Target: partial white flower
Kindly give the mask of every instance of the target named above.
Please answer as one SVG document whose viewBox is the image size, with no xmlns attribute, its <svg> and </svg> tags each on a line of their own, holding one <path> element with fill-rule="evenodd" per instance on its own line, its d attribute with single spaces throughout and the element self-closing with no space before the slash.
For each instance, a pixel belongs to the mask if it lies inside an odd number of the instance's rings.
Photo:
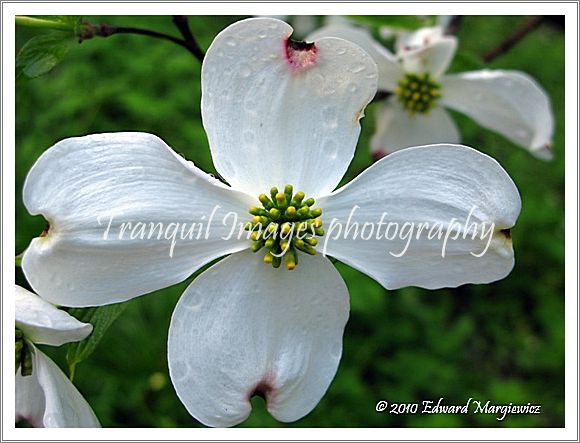
<svg viewBox="0 0 580 443">
<path fill-rule="evenodd" d="M 454 56 L 457 45 L 457 37 L 445 35 L 442 27 L 426 27 L 413 32 L 400 34 L 397 40 L 395 55 L 374 40 L 367 30 L 347 23 L 323 27 L 308 36 L 308 41 L 330 36 L 347 39 L 358 44 L 366 50 L 379 65 L 379 90 L 395 93 L 380 105 L 376 112 L 377 129 L 371 141 L 372 152 L 377 158 L 400 149 L 418 144 L 435 143 L 459 143 L 460 137 L 455 124 L 444 108 L 452 109 L 466 114 L 482 126 L 501 134 L 513 142 L 527 149 L 538 158 L 548 159 L 552 158 L 551 145 L 554 123 L 549 99 L 543 88 L 530 76 L 520 71 L 485 70 L 453 74 L 445 74 Z"/>
<path fill-rule="evenodd" d="M 83 323 L 32 293 L 16 285 L 15 290 L 16 346 L 16 396 L 15 421 L 26 420 L 35 427 L 101 427 L 90 406 L 70 381 L 55 363 L 37 348 L 35 344 L 58 346 L 66 343 L 80 341 L 87 337 L 92 332 L 92 325 Z"/>
<path fill-rule="evenodd" d="M 158 137 L 141 133 L 100 134 L 62 140 L 44 153 L 29 172 L 22 197 L 30 214 L 43 214 L 50 224 L 47 235 L 33 240 L 23 256 L 22 267 L 32 286 L 52 302 L 72 306 L 102 305 L 129 299 L 182 281 L 206 263 L 231 253 L 191 282 L 175 308 L 169 332 L 168 351 L 170 375 L 178 395 L 192 416 L 208 426 L 232 426 L 245 420 L 251 411 L 250 399 L 256 392 L 265 396 L 270 414 L 286 423 L 303 417 L 315 407 L 335 375 L 342 351 L 342 335 L 349 314 L 348 288 L 321 249 L 371 276 L 389 289 L 412 285 L 431 288 L 490 282 L 506 277 L 515 263 L 509 233 L 521 209 L 518 191 L 506 172 L 491 158 L 472 149 L 455 145 L 426 146 L 405 150 L 376 163 L 348 185 L 334 192 L 353 156 L 364 108 L 376 93 L 378 72 L 374 60 L 358 46 L 343 39 L 323 38 L 310 44 L 291 41 L 292 27 L 276 19 L 254 18 L 233 24 L 218 35 L 207 52 L 202 69 L 202 116 L 216 169 L 230 186 L 210 177 L 175 153 Z M 470 253 L 483 249 L 482 239 L 450 242 L 446 259 L 425 236 L 412 243 L 404 257 L 389 255 L 389 248 L 401 249 L 401 241 L 371 241 L 330 233 L 334 222 L 378 223 L 383 212 L 391 222 L 421 221 L 449 226 L 451 217 L 464 217 L 476 206 L 472 222 L 494 222 L 490 252 L 478 259 Z M 129 238 L 139 221 L 164 224 L 202 222 L 203 233 L 192 241 L 178 236 L 171 258 L 167 242 L 152 238 Z M 254 228 L 261 222 L 277 234 L 307 226 L 313 233 L 303 239 L 272 240 L 253 233 L 251 239 L 228 236 L 234 218 Z M 288 247 L 283 259 L 273 256 Z M 329 232 L 324 237 L 321 218 Z"/>
</svg>

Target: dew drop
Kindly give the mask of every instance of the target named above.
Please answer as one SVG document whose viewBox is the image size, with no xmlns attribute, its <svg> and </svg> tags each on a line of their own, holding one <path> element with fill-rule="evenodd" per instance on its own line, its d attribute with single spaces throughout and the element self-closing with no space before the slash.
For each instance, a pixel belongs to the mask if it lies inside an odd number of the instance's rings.
<svg viewBox="0 0 580 443">
<path fill-rule="evenodd" d="M 235 47 L 237 44 L 235 38 L 230 36 L 231 37 L 227 37 L 225 41 L 226 44 L 231 47 Z"/>
<path fill-rule="evenodd" d="M 350 83 L 348 86 L 348 90 L 352 93 L 353 93 L 357 92 L 359 88 L 357 84 L 355 83 Z"/>
<path fill-rule="evenodd" d="M 173 361 L 172 366 L 171 364 L 172 371 L 172 375 L 175 379 L 179 380 L 183 379 L 187 377 L 189 371 L 189 367 L 188 366 L 185 362 L 181 361 L 177 360 L 179 361 Z"/>
<path fill-rule="evenodd" d="M 246 78 L 250 76 L 252 72 L 251 68 L 247 65 L 242 65 L 239 70 L 239 75 L 244 78 Z"/>
<path fill-rule="evenodd" d="M 346 53 L 346 49 L 342 47 L 336 49 L 336 54 L 339 55 L 344 55 Z"/>
<path fill-rule="evenodd" d="M 330 106 L 326 106 L 328 107 L 323 108 L 322 113 L 324 126 L 330 129 L 334 129 L 338 127 L 338 122 L 336 108 Z"/>
<path fill-rule="evenodd" d="M 351 66 L 350 71 L 354 73 L 362 72 L 366 68 L 364 64 L 360 63 L 359 63 Z"/>
<path fill-rule="evenodd" d="M 337 158 L 337 153 L 338 149 L 336 141 L 332 139 L 326 139 L 323 143 L 322 145 L 322 149 L 328 159 L 333 160 Z"/>
<path fill-rule="evenodd" d="M 247 130 L 243 132 L 242 137 L 244 142 L 250 144 L 255 142 L 255 134 L 253 131 Z"/>
<path fill-rule="evenodd" d="M 267 37 L 268 35 L 267 31 L 263 29 L 258 33 L 258 37 L 261 39 L 263 39 Z"/>
<path fill-rule="evenodd" d="M 231 90 L 229 89 L 225 89 L 224 91 L 223 89 L 221 96 L 224 101 L 230 101 L 231 97 Z"/>
<path fill-rule="evenodd" d="M 335 94 L 336 90 L 328 85 L 324 87 L 322 91 L 324 95 L 330 95 Z"/>
</svg>

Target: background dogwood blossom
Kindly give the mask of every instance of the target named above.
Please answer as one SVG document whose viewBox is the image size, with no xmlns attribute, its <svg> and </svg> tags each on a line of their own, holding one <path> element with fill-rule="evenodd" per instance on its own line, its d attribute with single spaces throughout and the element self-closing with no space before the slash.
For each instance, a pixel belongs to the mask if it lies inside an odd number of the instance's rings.
<svg viewBox="0 0 580 443">
<path fill-rule="evenodd" d="M 92 325 L 81 322 L 32 293 L 16 285 L 15 292 L 16 318 L 16 327 L 21 335 L 22 349 L 30 355 L 31 373 L 27 375 L 28 363 L 21 361 L 16 373 L 16 421 L 25 420 L 35 427 L 100 427 L 98 420 L 89 405 L 67 377 L 54 362 L 34 344 L 57 346 L 82 340 L 92 332 Z"/>
<path fill-rule="evenodd" d="M 443 26 L 426 27 L 396 34 L 395 53 L 391 52 L 374 39 L 368 30 L 351 21 L 342 20 L 323 27 L 307 36 L 313 39 L 323 36 L 337 36 L 356 42 L 367 50 L 377 62 L 381 76 L 378 89 L 395 94 L 383 102 L 375 114 L 377 128 L 371 143 L 371 149 L 377 158 L 399 149 L 431 142 L 445 142 L 456 143 L 460 141 L 460 131 L 445 109 L 451 109 L 464 113 L 486 128 L 496 131 L 540 158 L 552 159 L 553 116 L 549 98 L 542 87 L 531 77 L 523 71 L 492 70 L 486 69 L 455 74 L 446 74 L 457 49 L 458 41 L 455 36 L 445 35 Z M 422 77 L 426 75 L 432 86 L 423 86 Z M 413 104 L 423 107 L 418 110 L 408 108 Z"/>
<path fill-rule="evenodd" d="M 563 216 L 563 73 L 563 34 L 556 28 L 545 24 L 489 67 L 525 70 L 547 88 L 556 117 L 555 160 L 548 165 L 537 161 L 522 150 L 506 150 L 506 139 L 482 128 L 459 114 L 452 115 L 460 127 L 464 143 L 474 146 L 498 159 L 518 184 L 525 204 L 513 237 L 518 250 L 515 270 L 507 279 L 489 286 L 467 286 L 452 290 L 427 291 L 411 287 L 386 293 L 377 283 L 345 265 L 335 265 L 350 287 L 351 314 L 345 335 L 344 355 L 335 381 L 314 412 L 292 426 L 441 426 L 499 426 L 494 416 L 399 416 L 376 414 L 373 409 L 379 392 L 401 401 L 444 393 L 451 401 L 462 402 L 467 391 L 505 403 L 535 399 L 547 406 L 541 416 L 517 416 L 511 426 L 560 426 L 563 422 Z M 17 189 L 21 189 L 25 174 L 44 149 L 58 139 L 89 133 L 132 130 L 156 133 L 203 170 L 214 172 L 199 114 L 199 64 L 183 49 L 162 41 L 144 40 L 139 36 L 118 36 L 108 39 L 86 42 L 72 49 L 67 59 L 46 77 L 48 83 L 33 81 L 22 84 L 17 91 Z M 191 417 L 181 404 L 167 378 L 166 337 L 171 311 L 193 277 L 182 283 L 129 303 L 122 320 L 112 326 L 91 358 L 80 365 L 75 381 L 106 426 L 192 426 Z M 526 19 L 521 17 L 465 17 L 459 32 L 463 54 L 480 55 Z M 17 253 L 46 227 L 41 217 L 28 216 L 17 190 Z M 190 17 L 201 47 L 206 49 L 217 33 L 240 17 Z M 94 22 L 124 22 L 172 33 L 174 28 L 167 17 L 87 17 Z M 282 426 L 268 415 L 260 398 L 254 398 L 252 415 L 242 426 Z M 350 181 L 372 162 L 369 152 L 359 149 L 342 183 Z M 359 147 L 367 147 L 374 130 L 372 120 L 365 118 Z M 455 57 L 451 72 L 467 71 L 465 57 Z M 29 30 L 19 31 L 19 46 L 31 35 Z M 50 350 L 55 358 L 64 358 L 65 349 Z M 376 102 L 365 110 L 368 117 L 377 109 Z M 543 53 L 543 63 L 537 63 L 537 52 Z M 546 377 L 555 382 L 547 385 Z"/>
</svg>

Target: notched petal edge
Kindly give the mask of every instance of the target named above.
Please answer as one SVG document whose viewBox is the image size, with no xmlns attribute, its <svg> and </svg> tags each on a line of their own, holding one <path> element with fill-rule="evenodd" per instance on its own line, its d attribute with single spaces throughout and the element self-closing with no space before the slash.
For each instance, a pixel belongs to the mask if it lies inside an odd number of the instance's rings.
<svg viewBox="0 0 580 443">
<path fill-rule="evenodd" d="M 299 41 L 292 40 L 291 38 L 286 38 L 284 41 L 284 52 L 286 60 L 293 69 L 297 71 L 301 71 L 316 63 L 318 49 L 315 43 L 311 42 Z"/>
</svg>

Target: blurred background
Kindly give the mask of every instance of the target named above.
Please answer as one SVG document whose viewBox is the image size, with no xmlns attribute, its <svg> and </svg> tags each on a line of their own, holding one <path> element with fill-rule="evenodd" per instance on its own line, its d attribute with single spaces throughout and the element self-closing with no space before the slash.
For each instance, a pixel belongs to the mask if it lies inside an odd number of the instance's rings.
<svg viewBox="0 0 580 443">
<path fill-rule="evenodd" d="M 282 424 L 270 417 L 261 398 L 253 398 L 253 413 L 241 427 L 564 427 L 564 18 L 547 17 L 510 49 L 485 65 L 481 58 L 531 18 L 512 16 L 464 16 L 454 25 L 460 48 L 450 70 L 458 72 L 483 67 L 521 70 L 533 76 L 549 93 L 555 118 L 554 161 L 544 163 L 495 133 L 483 129 L 461 114 L 452 114 L 466 143 L 496 158 L 515 181 L 522 195 L 523 209 L 512 233 L 517 265 L 507 279 L 488 285 L 468 285 L 455 289 L 433 291 L 411 288 L 388 292 L 367 276 L 340 263 L 336 264 L 350 289 L 351 313 L 344 335 L 343 357 L 336 376 L 324 398 L 310 414 L 296 423 Z M 22 204 L 21 191 L 28 170 L 43 151 L 62 138 L 102 132 L 142 131 L 156 134 L 206 172 L 215 172 L 200 117 L 200 63 L 190 52 L 171 42 L 140 35 L 126 34 L 88 40 L 74 45 L 62 62 L 43 77 L 18 82 L 16 92 L 16 255 L 45 228 L 44 219 L 29 215 Z M 75 384 L 90 403 L 104 427 L 200 427 L 181 404 L 168 378 L 166 343 L 170 317 L 180 295 L 195 276 L 180 284 L 133 300 L 106 333 L 93 354 L 76 368 Z M 375 413 L 377 400 L 402 403 L 442 398 L 446 404 L 464 404 L 470 397 L 494 404 L 541 404 L 541 415 L 511 415 L 499 422 L 494 414 L 442 415 Z M 181 37 L 170 17 L 90 17 L 82 17 L 89 22 L 149 29 Z M 204 52 L 219 31 L 243 17 L 223 16 L 193 16 L 188 19 L 194 36 Z M 356 156 L 342 183 L 348 182 L 372 163 L 368 142 L 374 130 L 373 112 L 377 105 L 374 101 L 366 110 Z M 39 33 L 38 29 L 17 27 L 17 51 L 29 39 Z M 45 349 L 68 374 L 64 347 Z M 17 284 L 29 287 L 17 267 Z"/>
</svg>

